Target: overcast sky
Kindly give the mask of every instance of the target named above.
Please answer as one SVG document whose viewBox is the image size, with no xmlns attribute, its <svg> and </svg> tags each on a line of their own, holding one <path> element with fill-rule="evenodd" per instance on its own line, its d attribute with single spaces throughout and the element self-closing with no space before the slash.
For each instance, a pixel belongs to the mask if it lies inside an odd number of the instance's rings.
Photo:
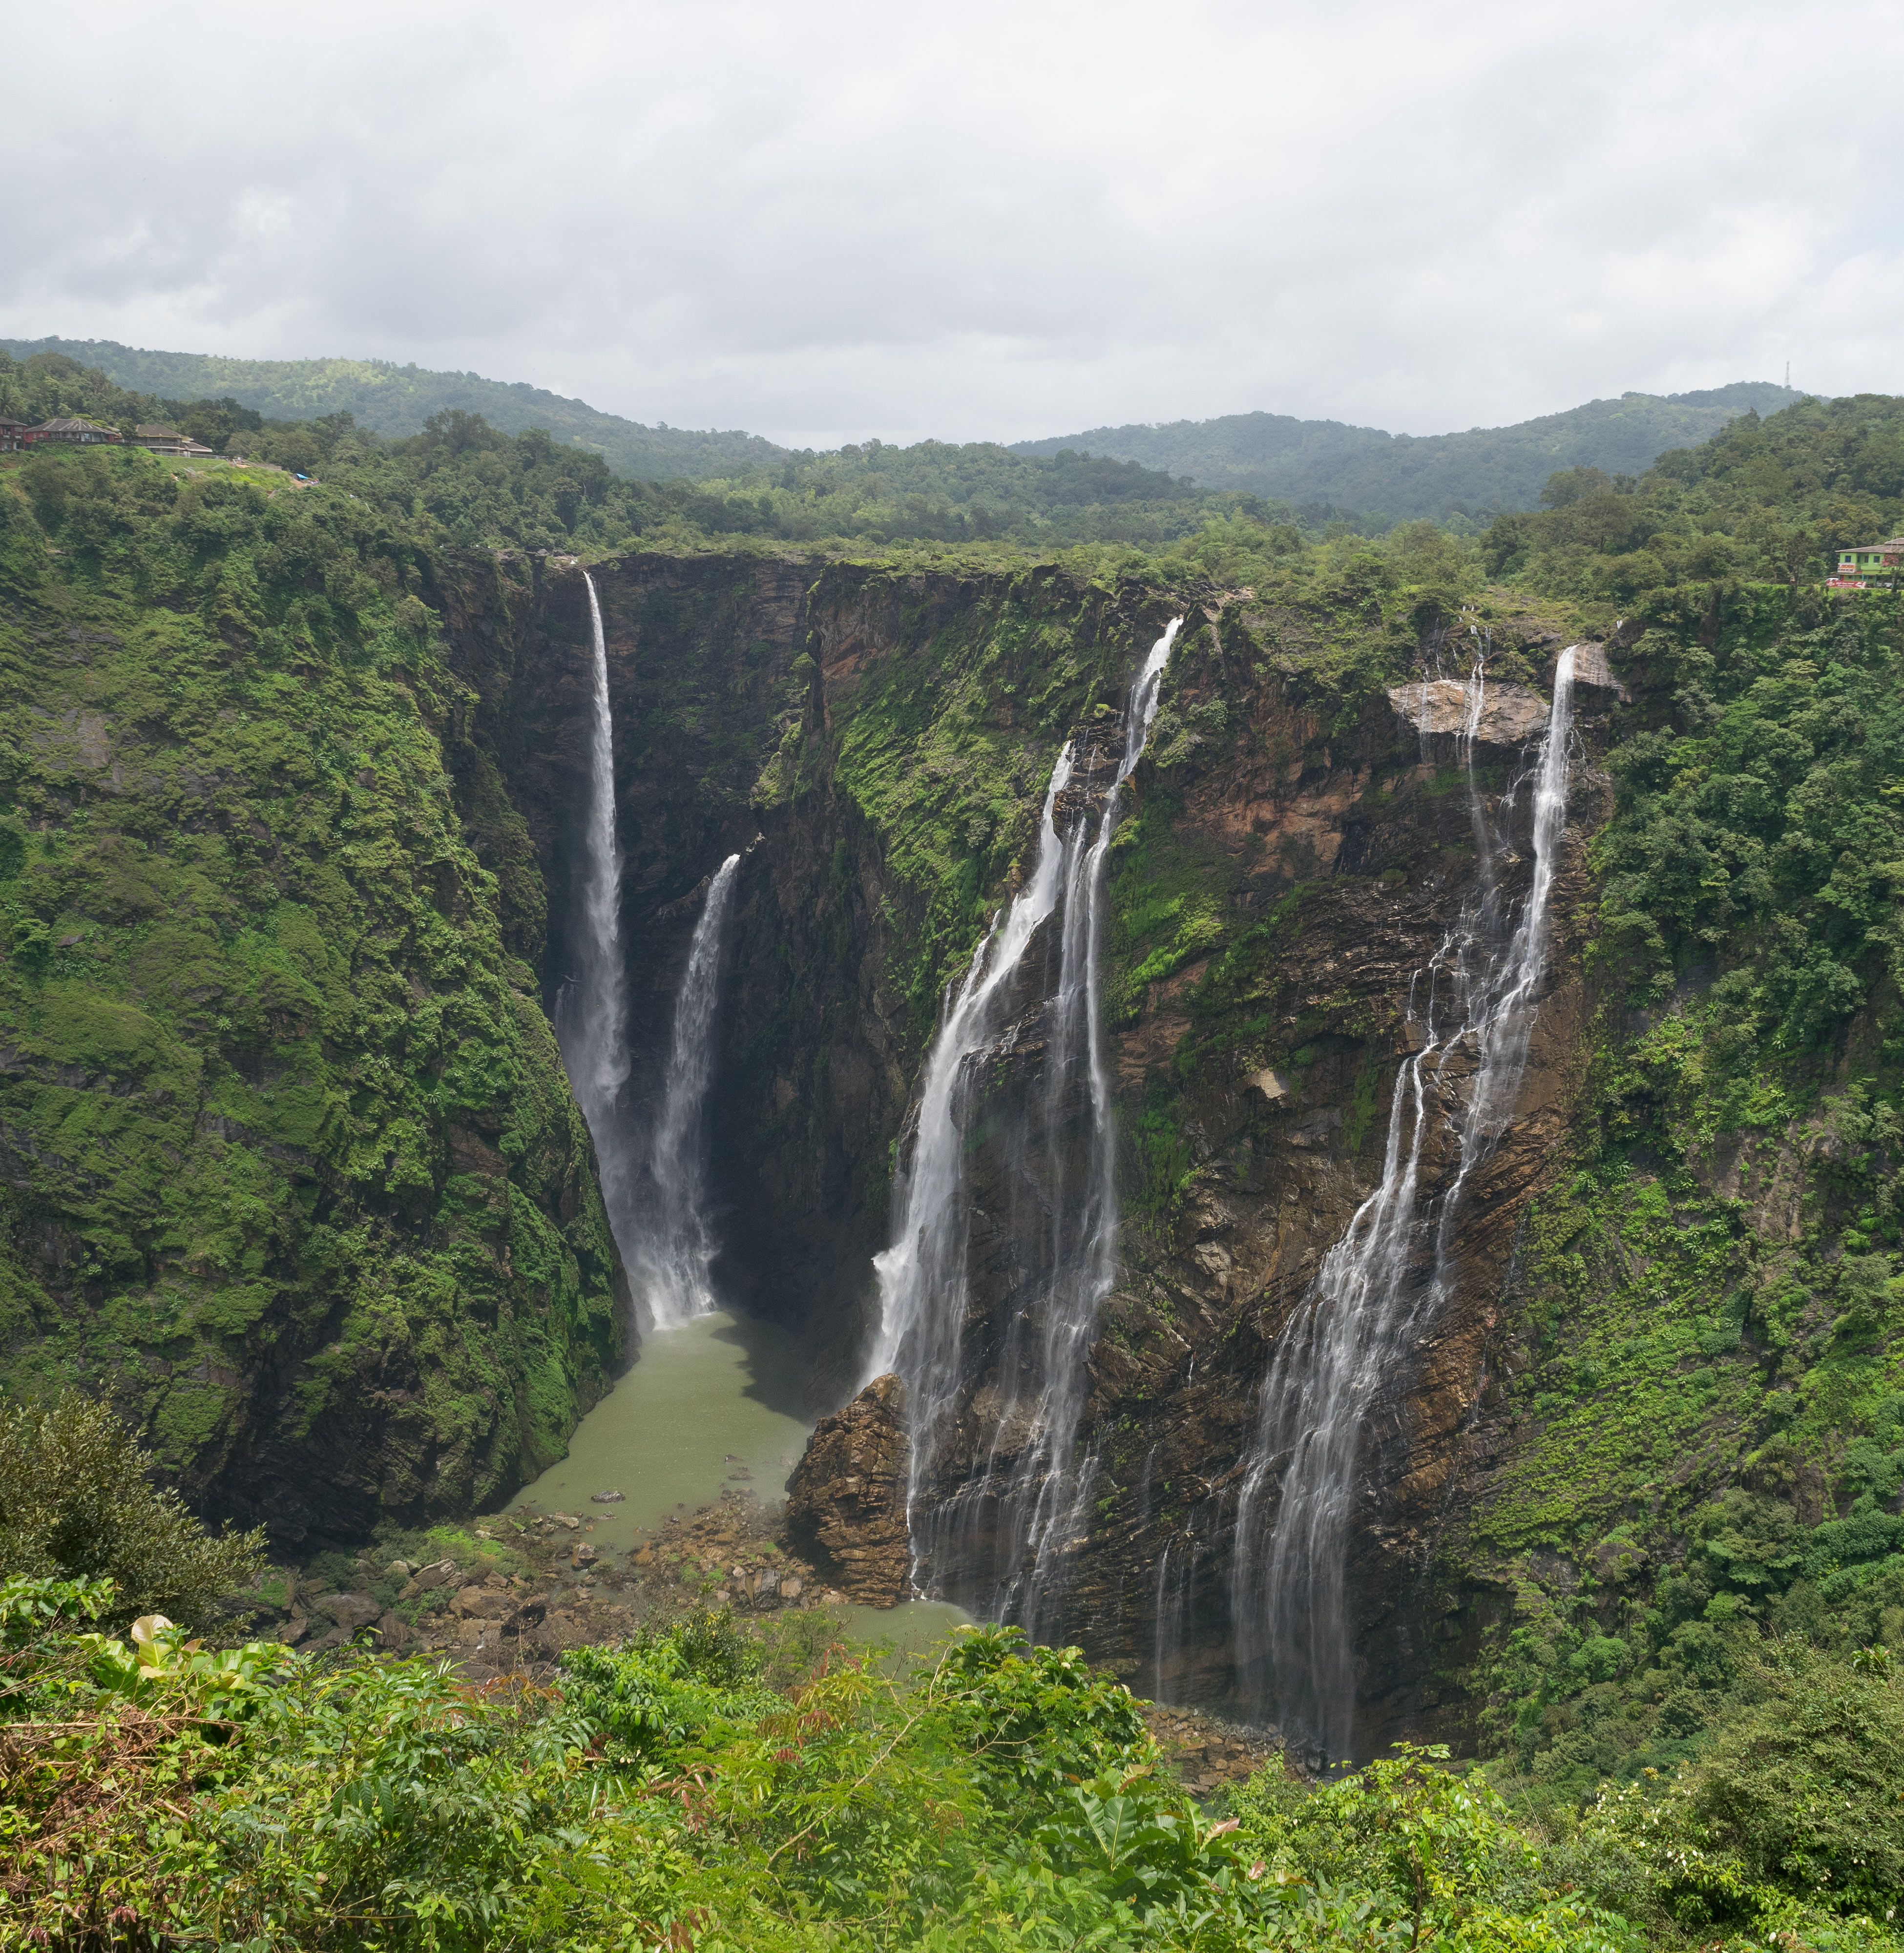
<svg viewBox="0 0 1904 1953">
<path fill-rule="evenodd" d="M 1010 438 L 1260 409 L 1424 432 L 1505 422 L 1632 388 L 1663 392 L 1783 375 L 1818 392 L 1904 391 L 1904 11 L 1897 5 L 1503 5 L 1052 4 L 566 4 L 100 5 L 71 0 L 10 17 L 0 169 L 0 329 L 251 356 L 371 356 L 537 383 L 648 423 L 744 428 L 798 445 L 867 437 Z"/>
</svg>

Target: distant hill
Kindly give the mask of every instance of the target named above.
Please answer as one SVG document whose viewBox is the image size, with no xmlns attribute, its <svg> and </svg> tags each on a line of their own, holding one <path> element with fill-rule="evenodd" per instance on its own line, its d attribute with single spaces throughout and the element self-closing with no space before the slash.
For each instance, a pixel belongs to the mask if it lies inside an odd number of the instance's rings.
<svg viewBox="0 0 1904 1953">
<path fill-rule="evenodd" d="M 1529 509 L 1537 506 L 1546 478 L 1556 470 L 1594 466 L 1614 475 L 1642 473 L 1664 451 L 1704 441 L 1749 409 L 1768 415 L 1805 396 L 1774 383 L 1745 383 L 1660 397 L 1635 392 L 1506 427 L 1422 437 L 1259 412 L 1201 421 L 1109 428 L 1012 444 L 1015 453 L 1051 456 L 1066 449 L 1189 477 L 1206 491 L 1240 490 L 1303 504 L 1321 503 L 1398 519 Z"/>
<path fill-rule="evenodd" d="M 273 419 L 302 420 L 348 411 L 359 423 L 393 439 L 416 434 L 432 414 L 452 408 L 481 414 L 493 426 L 513 434 L 535 427 L 601 453 L 617 474 L 650 481 L 731 475 L 770 464 L 786 452 L 765 439 L 742 432 L 691 431 L 641 425 L 536 387 L 379 361 L 339 359 L 263 361 L 135 349 L 114 342 L 48 338 L 33 340 L 0 339 L 0 345 L 22 360 L 36 353 L 57 352 L 101 370 L 121 387 L 177 400 L 229 397 Z"/>
</svg>

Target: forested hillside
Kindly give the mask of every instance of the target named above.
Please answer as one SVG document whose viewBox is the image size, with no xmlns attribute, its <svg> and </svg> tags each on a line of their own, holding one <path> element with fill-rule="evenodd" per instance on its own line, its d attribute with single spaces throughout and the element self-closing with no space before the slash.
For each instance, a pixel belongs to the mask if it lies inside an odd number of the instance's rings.
<svg viewBox="0 0 1904 1953">
<path fill-rule="evenodd" d="M 1615 475 L 1640 474 L 1664 451 L 1711 436 L 1739 414 L 1774 412 L 1802 397 L 1771 383 L 1740 383 L 1717 389 L 1662 397 L 1632 393 L 1509 426 L 1423 437 L 1261 412 L 1203 421 L 1112 428 L 1013 444 L 1018 454 L 1050 456 L 1067 449 L 1139 464 L 1188 478 L 1206 491 L 1235 490 L 1300 504 L 1322 504 L 1388 520 L 1478 516 L 1536 506 L 1549 473 L 1589 466 Z"/>
<path fill-rule="evenodd" d="M 1473 517 L 1535 507 L 1550 472 L 1588 466 L 1615 475 L 1640 474 L 1664 450 L 1707 438 L 1741 413 L 1773 412 L 1801 397 L 1772 383 L 1747 383 L 1663 397 L 1633 393 L 1507 427 L 1423 437 L 1259 412 L 1200 422 L 1106 428 L 1011 444 L 924 442 L 903 449 L 875 440 L 822 454 L 792 453 L 757 436 L 645 426 L 530 385 L 362 359 L 256 361 L 53 338 L 0 340 L 0 351 L 18 363 L 48 355 L 99 372 L 123 393 L 171 406 L 221 399 L 246 412 L 240 425 L 337 422 L 398 443 L 448 415 L 475 416 L 503 434 L 543 431 L 560 447 L 601 457 L 615 475 L 649 483 L 692 479 L 732 487 L 729 526 L 748 533 L 758 525 L 740 500 L 768 495 L 780 534 L 805 541 L 823 534 L 977 539 L 1011 532 L 1028 513 L 1059 516 L 1049 541 L 1077 541 L 1114 530 L 1116 539 L 1156 544 L 1181 533 L 1184 504 L 1201 513 L 1212 496 L 1239 495 L 1289 505 L 1316 528 L 1332 518 L 1376 530 L 1410 518 Z M 1118 508 L 1118 521 L 1081 519 L 1075 512 L 1094 503 Z M 1068 473 L 1052 478 L 1043 466 L 1069 455 Z M 1121 479 L 1103 464 L 1129 464 Z"/>
<path fill-rule="evenodd" d="M 0 340 L 0 346 L 20 362 L 49 352 L 98 369 L 127 391 L 175 401 L 227 397 L 254 413 L 279 421 L 311 421 L 343 415 L 393 440 L 417 434 L 432 416 L 452 412 L 478 415 L 507 434 L 542 429 L 562 445 L 601 456 L 617 475 L 644 481 L 723 474 L 773 461 L 783 451 L 756 435 L 645 426 L 525 383 L 490 381 L 472 373 L 437 372 L 383 361 L 343 359 L 263 361 L 134 349 L 113 342 L 46 338 L 36 340 Z"/>
</svg>

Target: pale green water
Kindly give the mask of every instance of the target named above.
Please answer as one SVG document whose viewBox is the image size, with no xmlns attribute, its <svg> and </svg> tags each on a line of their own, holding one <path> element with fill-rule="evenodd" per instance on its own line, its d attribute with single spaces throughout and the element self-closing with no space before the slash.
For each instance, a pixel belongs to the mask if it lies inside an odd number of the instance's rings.
<svg viewBox="0 0 1904 1953">
<path fill-rule="evenodd" d="M 811 1427 L 801 1415 L 790 1337 L 773 1325 L 717 1312 L 645 1337 L 640 1359 L 576 1429 L 566 1459 L 550 1467 L 519 1495 L 544 1511 L 570 1513 L 594 1524 L 592 1543 L 604 1551 L 626 1550 L 673 1515 L 689 1516 L 733 1485 L 773 1505 L 783 1497 L 786 1479 L 804 1448 Z M 591 1494 L 612 1488 L 626 1494 L 623 1503 L 591 1504 Z"/>
<path fill-rule="evenodd" d="M 757 1320 L 717 1312 L 645 1337 L 640 1359 L 576 1429 L 567 1457 L 550 1468 L 518 1497 L 544 1511 L 569 1513 L 593 1524 L 589 1541 L 605 1553 L 623 1552 L 653 1533 L 671 1515 L 688 1516 L 734 1486 L 774 1506 L 783 1498 L 786 1479 L 803 1450 L 811 1427 L 801 1414 L 798 1369 L 787 1333 Z M 854 1606 L 839 1610 L 850 1639 L 892 1644 L 896 1658 L 922 1652 L 971 1617 L 947 1603 L 921 1600 L 883 1610 Z M 591 1494 L 610 1488 L 625 1494 L 621 1503 L 592 1504 Z"/>
</svg>

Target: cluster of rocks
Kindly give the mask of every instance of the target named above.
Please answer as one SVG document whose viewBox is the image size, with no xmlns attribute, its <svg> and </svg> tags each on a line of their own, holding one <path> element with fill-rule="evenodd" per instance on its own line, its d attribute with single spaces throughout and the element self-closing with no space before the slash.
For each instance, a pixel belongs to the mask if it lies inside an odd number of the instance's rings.
<svg viewBox="0 0 1904 1953">
<path fill-rule="evenodd" d="M 313 1651 L 340 1646 L 372 1630 L 379 1646 L 393 1652 L 442 1652 L 475 1680 L 497 1672 L 546 1666 L 569 1647 L 613 1642 L 642 1624 L 709 1604 L 753 1613 L 842 1604 L 848 1597 L 777 1540 L 761 1506 L 738 1489 L 693 1514 L 671 1519 L 623 1554 L 603 1551 L 588 1537 L 595 1522 L 576 1513 L 541 1511 L 525 1505 L 474 1530 L 485 1549 L 502 1548 L 505 1564 L 463 1567 L 453 1558 L 429 1563 L 359 1558 L 354 1586 L 333 1591 L 293 1572 L 287 1575 L 283 1621 L 271 1630 L 279 1639 Z M 595 1503 L 620 1503 L 620 1494 L 595 1494 Z"/>
<path fill-rule="evenodd" d="M 731 1493 L 689 1518 L 670 1519 L 628 1556 L 627 1567 L 637 1579 L 659 1589 L 672 1588 L 709 1604 L 753 1611 L 840 1604 L 850 1597 L 817 1573 L 812 1563 L 775 1538 L 757 1503 Z"/>
<path fill-rule="evenodd" d="M 1144 1719 L 1172 1767 L 1192 1795 L 1206 1798 L 1247 1778 L 1266 1765 L 1274 1762 L 1288 1770 L 1288 1755 L 1275 1732 L 1233 1724 L 1194 1710 L 1156 1704 L 1145 1708 Z"/>
</svg>

